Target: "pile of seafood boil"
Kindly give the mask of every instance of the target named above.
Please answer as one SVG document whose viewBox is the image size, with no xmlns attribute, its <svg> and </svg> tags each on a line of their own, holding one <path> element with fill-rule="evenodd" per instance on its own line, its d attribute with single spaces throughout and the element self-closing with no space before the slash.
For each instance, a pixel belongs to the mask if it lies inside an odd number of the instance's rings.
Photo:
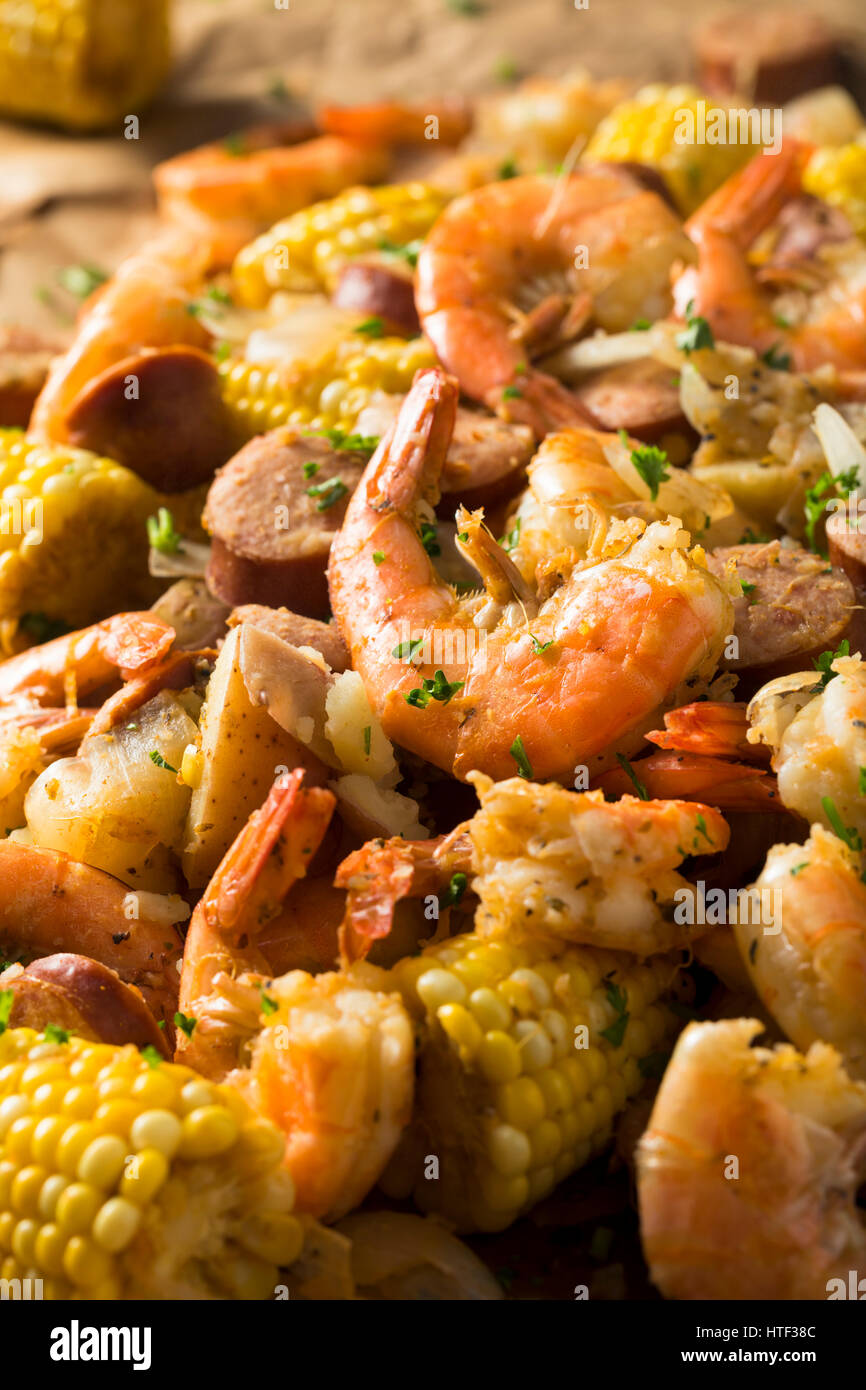
<svg viewBox="0 0 866 1390">
<path fill-rule="evenodd" d="M 777 143 L 680 144 L 679 118 L 705 100 L 698 88 L 597 82 L 581 72 L 518 82 L 482 100 L 336 107 L 180 155 L 155 168 L 158 232 L 87 294 L 65 345 L 10 328 L 0 348 L 0 1277 L 38 1278 L 56 1299 L 496 1299 L 531 1274 L 534 1233 L 583 1221 L 552 1296 L 574 1297 L 574 1260 L 591 1256 L 607 1297 L 628 1296 L 631 1276 L 605 1268 L 607 1193 L 622 1193 L 643 1297 L 821 1299 L 866 1257 L 858 1190 L 866 1175 L 866 531 L 866 119 L 839 87 L 790 102 Z"/>
</svg>

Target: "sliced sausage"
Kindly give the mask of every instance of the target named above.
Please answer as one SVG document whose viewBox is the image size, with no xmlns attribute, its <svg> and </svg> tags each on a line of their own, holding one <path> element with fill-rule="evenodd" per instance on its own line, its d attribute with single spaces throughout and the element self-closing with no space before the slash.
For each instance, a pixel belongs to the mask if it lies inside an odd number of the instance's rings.
<svg viewBox="0 0 866 1390">
<path fill-rule="evenodd" d="M 452 517 L 458 501 L 472 509 L 510 500 L 524 487 L 527 465 L 534 451 L 534 436 L 528 426 L 505 422 L 492 415 L 460 405 L 457 410 L 455 426 L 441 479 L 442 499 L 440 510 L 442 515 Z M 360 413 L 355 427 L 360 434 L 383 436 L 397 416 L 403 397 L 381 393 Z"/>
<path fill-rule="evenodd" d="M 682 410 L 679 388 L 671 369 L 652 359 L 647 358 L 598 371 L 574 388 L 574 393 L 595 419 L 600 429 L 613 432 L 623 429 L 635 437 L 653 442 L 675 431 L 691 437 L 692 430 Z"/>
<path fill-rule="evenodd" d="M 206 583 L 200 579 L 184 578 L 171 585 L 152 606 L 152 610 L 167 621 L 175 630 L 175 647 L 183 650 L 196 651 L 205 648 L 214 648 L 225 637 L 230 608 L 208 590 Z"/>
<path fill-rule="evenodd" d="M 843 570 L 853 586 L 857 607 L 854 611 L 848 633 L 852 651 L 859 651 L 866 656 L 866 533 L 850 523 L 846 513 L 839 513 L 827 519 L 826 530 L 831 563 Z"/>
<path fill-rule="evenodd" d="M 729 11 L 704 22 L 693 34 L 701 88 L 716 96 L 737 94 L 758 103 L 781 104 L 805 92 L 837 81 L 840 67 L 840 46 L 838 38 L 818 14 L 780 6 L 776 8 Z"/>
<path fill-rule="evenodd" d="M 340 674 L 350 668 L 350 654 L 335 623 L 324 623 L 291 611 L 284 607 L 276 609 L 256 604 L 247 604 L 233 610 L 228 619 L 229 628 L 244 623 L 249 623 L 275 635 L 296 647 L 305 646 L 312 647 L 320 653 L 333 671 Z"/>
<path fill-rule="evenodd" d="M 820 556 L 803 549 L 782 546 L 778 540 L 763 544 L 747 544 L 717 549 L 707 556 L 709 569 L 720 578 L 726 573 L 729 559 L 734 562 L 736 578 L 747 587 L 745 592 L 734 599 L 734 634 L 738 640 L 738 656 L 722 662 L 729 670 L 774 665 L 792 657 L 804 657 L 834 646 L 848 624 L 856 601 L 853 586 L 841 569 L 832 569 Z"/>
<path fill-rule="evenodd" d="M 171 1055 L 166 1038 L 138 991 L 122 981 L 115 972 L 91 958 L 70 953 L 61 953 L 38 959 L 8 983 L 14 994 L 10 1024 L 43 1030 L 49 1022 L 87 1039 L 120 1045 L 129 1043 L 154 1046 L 165 1058 Z"/>
<path fill-rule="evenodd" d="M 598 161 L 591 165 L 584 166 L 609 171 L 620 172 L 627 175 L 640 189 L 656 193 L 679 216 L 679 210 L 670 188 L 663 174 L 657 169 L 641 162 L 628 160 L 609 161 Z"/>
<path fill-rule="evenodd" d="M 408 266 L 405 272 L 396 266 L 366 259 L 349 261 L 340 271 L 332 297 L 335 306 L 382 320 L 384 331 L 409 337 L 420 333 L 421 329 L 415 303 L 413 278 Z"/>
<path fill-rule="evenodd" d="M 125 465 L 162 492 L 181 492 L 210 480 L 216 468 L 230 457 L 241 441 L 221 394 L 219 377 L 212 359 L 197 348 L 177 346 L 159 349 L 146 349 L 115 364 L 89 382 L 73 401 L 65 419 L 70 443 L 108 456 Z"/>
<path fill-rule="evenodd" d="M 252 440 L 219 472 L 209 491 L 202 521 L 212 537 L 212 551 L 206 577 L 212 592 L 232 606 L 253 603 L 275 608 L 284 606 L 307 617 L 323 617 L 329 611 L 326 564 L 332 539 L 342 523 L 348 501 L 366 466 L 366 454 L 334 448 L 326 439 L 302 433 L 292 427 L 284 427 Z"/>
</svg>

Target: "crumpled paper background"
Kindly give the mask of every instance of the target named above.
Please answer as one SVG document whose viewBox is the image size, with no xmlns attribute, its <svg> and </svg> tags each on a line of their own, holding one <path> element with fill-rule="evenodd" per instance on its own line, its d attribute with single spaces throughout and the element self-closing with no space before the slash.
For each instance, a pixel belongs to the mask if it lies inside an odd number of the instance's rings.
<svg viewBox="0 0 866 1390">
<path fill-rule="evenodd" d="M 110 269 L 144 237 L 153 219 L 149 172 L 156 161 L 204 140 L 221 137 L 249 122 L 286 117 L 321 99 L 341 101 L 475 92 L 494 88 L 496 63 L 511 59 L 521 73 L 552 73 L 580 63 L 599 77 L 620 74 L 637 81 L 683 79 L 690 75 L 689 29 L 695 20 L 732 7 L 732 0 L 656 0 L 586 0 L 586 8 L 576 8 L 576 0 L 479 0 L 481 14 L 460 14 L 460 0 L 289 0 L 289 9 L 276 9 L 276 0 L 174 0 L 173 19 L 175 60 L 170 79 L 152 107 L 140 113 L 141 139 L 126 141 L 120 132 L 88 138 L 0 122 L 0 321 L 22 323 L 60 339 L 71 327 L 45 295 L 59 267 L 84 262 Z M 820 13 L 844 32 L 852 48 L 866 54 L 866 9 L 861 0 L 821 0 Z M 281 79 L 289 98 L 269 95 Z"/>
</svg>

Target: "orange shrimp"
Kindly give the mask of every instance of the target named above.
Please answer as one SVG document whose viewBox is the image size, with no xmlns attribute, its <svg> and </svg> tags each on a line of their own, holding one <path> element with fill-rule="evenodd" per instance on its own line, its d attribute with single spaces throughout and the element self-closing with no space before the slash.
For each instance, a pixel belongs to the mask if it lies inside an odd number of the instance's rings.
<svg viewBox="0 0 866 1390">
<path fill-rule="evenodd" d="M 663 749 L 669 749 L 711 757 L 740 759 L 748 762 L 769 763 L 769 751 L 761 746 L 748 741 L 749 722 L 746 702 L 703 701 L 681 706 L 666 712 L 664 716 L 664 729 L 649 732 L 646 737 Z"/>
<path fill-rule="evenodd" d="M 472 110 L 464 100 L 450 100 L 408 103 L 397 101 L 385 101 L 353 106 L 329 105 L 319 108 L 316 114 L 319 127 L 326 133 L 351 139 L 361 139 L 385 145 L 420 144 L 432 138 L 431 118 L 435 119 L 435 138 L 440 145 L 455 146 L 469 133 L 472 125 Z"/>
<path fill-rule="evenodd" d="M 181 956 L 181 939 L 174 925 L 143 915 L 135 916 L 138 899 L 126 885 L 103 871 L 76 861 L 61 852 L 0 839 L 0 941 L 7 952 L 16 951 L 30 957 L 43 957 L 62 950 L 88 955 L 116 972 L 124 982 L 137 987 L 156 1018 L 167 1020 L 170 1028 L 177 1007 L 178 989 L 177 967 Z"/>
<path fill-rule="evenodd" d="M 812 296 L 804 290 L 786 299 L 783 327 L 772 293 L 761 284 L 747 253 L 756 237 L 773 223 L 786 204 L 800 193 L 810 147 L 788 139 L 777 154 L 760 153 L 711 196 L 690 219 L 685 228 L 698 249 L 698 266 L 685 270 L 675 286 L 675 304 L 680 315 L 691 301 L 695 312 L 707 319 L 717 339 L 754 348 L 757 353 L 787 354 L 795 370 L 807 372 L 830 363 L 845 373 L 866 368 L 866 250 L 855 238 L 832 250 L 832 260 L 815 259 L 814 268 L 820 284 Z"/>
<path fill-rule="evenodd" d="M 417 376 L 394 428 L 371 460 L 332 546 L 329 573 L 332 607 L 370 700 L 391 739 L 462 779 L 476 768 L 498 779 L 520 770 L 538 779 L 573 778 L 576 765 L 598 759 L 593 771 L 613 763 L 598 758 L 621 740 L 630 740 L 632 752 L 661 707 L 672 702 L 682 682 L 704 683 L 714 671 L 732 620 L 731 600 L 689 549 L 677 519 L 649 524 L 634 520 L 629 535 L 615 543 L 611 557 L 567 574 L 560 588 L 540 604 L 509 557 L 482 528 L 479 514 L 458 513 L 458 544 L 485 580 L 486 592 L 460 597 L 438 577 L 417 531 L 425 506 L 435 499 L 454 417 L 458 388 L 443 372 L 433 368 Z"/>
<path fill-rule="evenodd" d="M 623 767 L 612 768 L 594 780 L 593 788 L 603 791 L 606 797 L 619 797 L 632 791 L 636 778 L 650 799 L 675 799 L 698 800 L 728 811 L 777 811 L 781 808 L 775 778 L 764 768 L 707 756 L 670 750 L 650 754 L 630 764 L 630 772 Z"/>
<path fill-rule="evenodd" d="M 273 789 L 263 807 L 254 813 L 221 863 L 194 914 L 186 944 L 181 982 L 181 1009 L 192 1022 L 191 1036 L 180 1038 L 178 1059 L 237 1087 L 255 1109 L 286 1132 L 285 1162 L 296 1184 L 298 1209 L 335 1220 L 361 1201 L 387 1165 L 411 1112 L 414 1075 L 413 1029 L 401 1001 L 382 991 L 388 977 L 368 966 L 364 981 L 345 971 L 312 976 L 299 968 L 273 978 L 263 948 L 266 924 L 276 916 L 283 898 L 303 877 L 329 821 L 335 800 L 331 792 L 302 786 L 303 771 L 298 770 Z"/>
<path fill-rule="evenodd" d="M 328 134 L 294 143 L 274 143 L 261 148 L 258 140 L 239 136 L 237 142 L 223 141 L 190 150 L 155 167 L 154 178 L 160 210 L 164 217 L 202 240 L 208 265 L 229 265 L 240 249 L 271 224 L 322 199 L 331 198 L 351 185 L 380 182 L 387 172 L 388 152 L 383 145 L 367 140 Z"/>
<path fill-rule="evenodd" d="M 164 657 L 175 639 L 175 629 L 153 612 L 119 613 L 100 622 L 26 650 L 0 663 L 0 706 L 11 704 L 46 706 L 74 705 L 78 698 L 123 675 L 143 672 Z"/>
<path fill-rule="evenodd" d="M 173 230 L 153 240 L 122 262 L 109 281 L 83 305 L 71 347 L 54 360 L 33 410 L 29 432 L 37 438 L 68 443 L 67 412 L 81 391 L 99 374 L 142 349 L 184 344 L 203 348 L 211 341 L 208 332 L 187 309 L 206 269 L 206 255 L 200 238 Z"/>
<path fill-rule="evenodd" d="M 416 300 L 422 325 L 444 366 L 458 378 L 463 392 L 509 419 L 527 423 L 542 437 L 549 429 L 593 422 L 574 396 L 552 376 L 527 364 L 527 334 L 532 332 L 539 305 L 555 300 L 567 304 L 589 291 L 596 322 L 607 330 L 626 329 L 640 316 L 654 321 L 669 311 L 669 271 L 676 257 L 690 257 L 691 249 L 675 215 L 656 194 L 639 190 L 626 174 L 615 172 L 582 172 L 558 181 L 544 176 L 525 176 L 484 186 L 455 200 L 441 215 L 425 241 L 418 258 Z M 578 332 L 585 314 L 574 320 Z"/>
</svg>

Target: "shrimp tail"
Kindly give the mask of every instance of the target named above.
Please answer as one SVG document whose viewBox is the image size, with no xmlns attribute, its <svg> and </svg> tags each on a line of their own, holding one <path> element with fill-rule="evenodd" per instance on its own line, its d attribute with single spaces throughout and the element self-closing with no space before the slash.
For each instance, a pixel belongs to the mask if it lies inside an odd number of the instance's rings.
<svg viewBox="0 0 866 1390">
<path fill-rule="evenodd" d="M 775 778 L 766 769 L 696 753 L 685 753 L 672 750 L 652 754 L 631 764 L 632 773 L 642 784 L 651 800 L 679 800 L 699 801 L 727 811 L 779 811 L 780 805 Z M 593 784 L 593 788 L 602 790 L 606 797 L 618 797 L 631 791 L 633 785 L 625 769 L 617 767 L 601 775 Z"/>
</svg>

